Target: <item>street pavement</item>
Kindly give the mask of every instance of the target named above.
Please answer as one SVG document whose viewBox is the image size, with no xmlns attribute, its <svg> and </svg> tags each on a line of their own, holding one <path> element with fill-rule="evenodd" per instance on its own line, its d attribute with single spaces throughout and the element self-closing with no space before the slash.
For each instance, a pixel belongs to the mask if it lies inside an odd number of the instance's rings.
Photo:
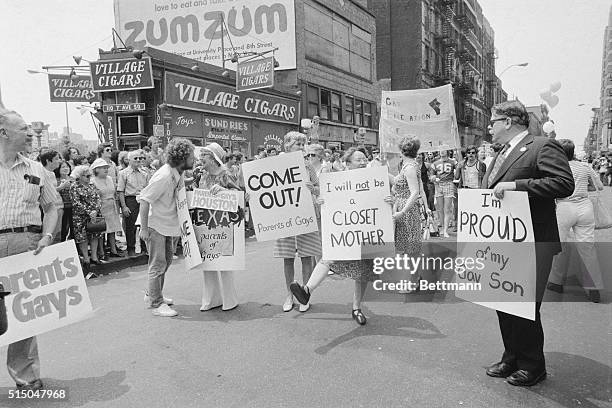
<svg viewBox="0 0 612 408">
<path fill-rule="evenodd" d="M 273 242 L 247 241 L 247 271 L 236 272 L 236 285 L 242 303 L 236 310 L 200 312 L 201 272 L 184 270 L 182 259 L 176 260 L 167 275 L 164 295 L 174 298 L 179 316 L 175 318 L 154 317 L 143 304 L 143 291 L 146 281 L 146 265 L 127 268 L 87 282 L 95 312 L 91 319 L 38 336 L 42 378 L 47 388 L 66 388 L 70 396 L 63 402 L 8 400 L 7 395 L 14 385 L 6 372 L 0 375 L 0 407 L 451 407 L 589 407 L 612 407 L 612 297 L 608 288 L 600 305 L 587 302 L 580 287 L 568 288 L 570 302 L 547 302 L 542 306 L 548 379 L 532 388 L 518 388 L 486 375 L 484 367 L 500 359 L 502 347 L 495 311 L 437 294 L 397 295 L 390 301 L 369 301 L 362 307 L 369 320 L 366 326 L 358 326 L 350 317 L 353 281 L 330 277 L 313 295 L 311 308 L 307 313 L 281 311 L 285 295 L 282 261 L 271 257 Z M 612 242 L 612 229 L 597 232 L 598 240 Z M 612 191 L 606 186 L 605 198 L 612 208 Z M 610 275 L 609 266 L 603 273 Z"/>
</svg>

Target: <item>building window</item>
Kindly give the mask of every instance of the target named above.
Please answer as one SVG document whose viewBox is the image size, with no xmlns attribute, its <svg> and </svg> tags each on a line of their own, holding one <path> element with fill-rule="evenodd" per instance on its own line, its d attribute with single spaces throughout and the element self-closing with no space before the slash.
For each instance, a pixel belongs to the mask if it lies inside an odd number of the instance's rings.
<svg viewBox="0 0 612 408">
<path fill-rule="evenodd" d="M 330 117 L 330 110 L 331 106 L 330 101 L 331 97 L 330 96 L 330 91 L 321 89 L 320 94 L 321 105 L 320 106 L 320 118 L 323 119 L 328 120 Z"/>
<path fill-rule="evenodd" d="M 342 121 L 342 110 L 340 94 L 336 93 L 332 93 L 331 96 L 331 120 L 334 121 Z"/>
<path fill-rule="evenodd" d="M 307 99 L 308 107 L 307 116 L 311 118 L 319 115 L 319 89 L 312 86 L 308 86 L 307 95 Z"/>
<path fill-rule="evenodd" d="M 353 124 L 354 105 L 354 101 L 352 96 L 345 95 L 344 100 L 345 98 L 345 104 L 344 102 L 345 107 L 344 112 L 344 123 L 351 124 Z"/>
<path fill-rule="evenodd" d="M 344 18 L 320 6 L 312 4 L 304 4 L 305 43 L 306 47 L 305 53 L 307 58 L 313 61 L 348 72 L 371 81 L 372 77 L 372 35 Z"/>
<path fill-rule="evenodd" d="M 372 103 L 363 101 L 363 126 L 367 128 L 372 128 Z"/>
<path fill-rule="evenodd" d="M 361 100 L 355 99 L 354 112 L 355 110 L 355 125 L 360 126 L 364 125 L 363 124 L 363 104 Z"/>
<path fill-rule="evenodd" d="M 424 66 L 423 68 L 428 72 L 430 72 L 430 47 L 426 45 L 425 44 L 424 51 L 423 59 L 424 61 Z"/>
</svg>

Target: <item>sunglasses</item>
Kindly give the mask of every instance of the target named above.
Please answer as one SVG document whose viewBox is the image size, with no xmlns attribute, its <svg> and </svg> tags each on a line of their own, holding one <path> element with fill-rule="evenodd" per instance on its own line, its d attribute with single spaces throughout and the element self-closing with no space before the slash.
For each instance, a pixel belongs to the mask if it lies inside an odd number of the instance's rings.
<svg viewBox="0 0 612 408">
<path fill-rule="evenodd" d="M 308 158 L 312 157 L 316 157 L 316 155 L 311 153 L 312 154 L 307 154 L 304 156 Z"/>
</svg>

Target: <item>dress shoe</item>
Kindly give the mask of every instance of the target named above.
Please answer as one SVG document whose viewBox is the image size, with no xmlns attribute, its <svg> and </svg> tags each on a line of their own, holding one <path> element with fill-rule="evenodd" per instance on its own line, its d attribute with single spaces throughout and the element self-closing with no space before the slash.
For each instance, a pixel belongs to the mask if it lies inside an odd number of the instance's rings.
<svg viewBox="0 0 612 408">
<path fill-rule="evenodd" d="M 300 304 L 298 310 L 303 313 L 309 310 L 310 308 L 310 303 L 308 303 L 305 305 Z"/>
<path fill-rule="evenodd" d="M 547 374 L 545 370 L 539 371 L 540 372 L 523 370 L 518 370 L 511 374 L 507 379 L 507 382 L 512 385 L 517 386 L 532 386 L 544 380 Z"/>
<path fill-rule="evenodd" d="M 292 310 L 294 306 L 293 297 L 292 295 L 291 295 L 287 297 L 283 305 L 283 310 L 284 312 L 288 312 Z"/>
<path fill-rule="evenodd" d="M 135 250 L 128 250 L 128 257 L 133 258 L 137 256 Z"/>
<path fill-rule="evenodd" d="M 112 253 L 112 251 L 109 255 L 110 258 L 120 258 L 124 257 L 124 255 L 120 253 Z"/>
<path fill-rule="evenodd" d="M 294 281 L 294 282 L 290 284 L 290 289 L 293 294 L 299 302 L 303 305 L 309 304 L 309 300 L 311 295 L 309 291 L 306 287 L 299 284 L 298 282 Z"/>
<path fill-rule="evenodd" d="M 600 298 L 600 292 L 597 290 L 592 290 L 592 289 L 588 291 L 588 297 L 591 302 L 595 303 L 599 303 L 601 299 Z"/>
<path fill-rule="evenodd" d="M 554 292 L 561 294 L 563 293 L 563 285 L 555 284 L 556 283 L 549 282 L 547 285 L 547 289 Z"/>
<path fill-rule="evenodd" d="M 366 316 L 362 313 L 361 309 L 354 309 L 351 314 L 352 314 L 353 319 L 360 325 L 365 325 L 367 321 Z"/>
<path fill-rule="evenodd" d="M 40 379 L 38 379 L 34 381 L 27 384 L 16 384 L 17 389 L 22 390 L 32 390 L 34 391 L 42 389 L 44 385 Z"/>
<path fill-rule="evenodd" d="M 488 376 L 502 378 L 506 378 L 512 374 L 516 371 L 516 367 L 508 363 L 504 362 L 499 362 L 487 368 L 486 373 Z"/>
</svg>

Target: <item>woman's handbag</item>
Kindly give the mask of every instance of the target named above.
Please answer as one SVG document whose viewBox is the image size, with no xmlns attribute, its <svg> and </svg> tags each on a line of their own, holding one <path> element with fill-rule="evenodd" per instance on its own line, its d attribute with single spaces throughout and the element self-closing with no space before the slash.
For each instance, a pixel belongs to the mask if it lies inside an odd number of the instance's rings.
<svg viewBox="0 0 612 408">
<path fill-rule="evenodd" d="M 595 194 L 591 194 L 589 197 L 592 202 L 594 211 L 595 225 L 595 229 L 606 229 L 612 227 L 612 216 L 601 199 L 601 195 L 599 193 Z"/>
<path fill-rule="evenodd" d="M 87 232 L 92 234 L 97 233 L 101 233 L 105 232 L 107 227 L 106 224 L 104 217 L 93 217 L 86 225 L 86 230 Z"/>
</svg>

